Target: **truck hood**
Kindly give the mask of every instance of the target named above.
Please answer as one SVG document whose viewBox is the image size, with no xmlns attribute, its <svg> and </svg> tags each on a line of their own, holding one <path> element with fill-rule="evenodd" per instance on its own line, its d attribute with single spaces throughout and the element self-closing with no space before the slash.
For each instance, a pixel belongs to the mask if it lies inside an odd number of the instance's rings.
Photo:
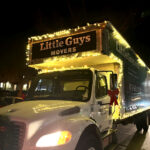
<svg viewBox="0 0 150 150">
<path fill-rule="evenodd" d="M 44 117 L 45 118 L 53 116 L 54 119 L 54 116 L 60 116 L 61 114 L 63 115 L 66 113 L 62 113 L 65 111 L 70 109 L 70 110 L 76 107 L 77 108 L 78 108 L 85 104 L 84 102 L 66 101 L 60 100 L 35 100 L 33 101 L 27 101 L 14 104 L 1 108 L 0 109 L 0 115 L 5 115 L 9 117 L 10 118 L 15 118 L 18 120 L 23 120 L 28 121 L 39 120 L 39 119 Z"/>
</svg>

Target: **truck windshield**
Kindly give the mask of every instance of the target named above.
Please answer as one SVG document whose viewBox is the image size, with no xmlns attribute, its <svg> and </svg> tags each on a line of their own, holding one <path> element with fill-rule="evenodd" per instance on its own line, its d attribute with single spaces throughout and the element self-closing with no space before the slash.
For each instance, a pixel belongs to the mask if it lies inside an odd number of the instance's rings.
<svg viewBox="0 0 150 150">
<path fill-rule="evenodd" d="M 64 100 L 83 101 L 88 101 L 90 98 L 91 93 L 92 77 L 92 71 L 87 69 L 88 70 L 71 70 L 56 72 L 48 73 L 39 75 L 32 83 L 31 87 L 28 92 L 27 99 L 28 100 Z"/>
</svg>

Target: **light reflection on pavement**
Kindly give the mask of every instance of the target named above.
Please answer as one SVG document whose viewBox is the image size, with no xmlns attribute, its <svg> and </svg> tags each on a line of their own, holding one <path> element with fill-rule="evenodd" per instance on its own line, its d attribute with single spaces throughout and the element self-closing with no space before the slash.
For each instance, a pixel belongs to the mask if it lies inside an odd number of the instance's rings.
<svg viewBox="0 0 150 150">
<path fill-rule="evenodd" d="M 114 145 L 112 146 L 108 149 L 106 150 L 150 150 L 150 126 L 148 131 L 147 133 L 143 133 L 143 131 L 139 132 L 136 132 L 136 129 L 135 125 L 131 124 L 128 125 L 120 125 L 118 126 L 117 137 L 118 141 L 117 139 L 117 145 Z"/>
</svg>

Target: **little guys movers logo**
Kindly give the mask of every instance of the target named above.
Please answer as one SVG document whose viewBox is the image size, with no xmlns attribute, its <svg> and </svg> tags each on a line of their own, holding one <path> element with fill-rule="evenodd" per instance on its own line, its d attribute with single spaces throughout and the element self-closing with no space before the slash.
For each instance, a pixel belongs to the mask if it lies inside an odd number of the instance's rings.
<svg viewBox="0 0 150 150">
<path fill-rule="evenodd" d="M 61 38 L 47 41 L 42 42 L 33 44 L 32 49 L 32 59 L 46 58 L 49 57 L 57 56 L 61 55 L 65 55 L 78 52 L 82 52 L 92 50 L 96 50 L 96 31 L 90 31 L 92 32 L 81 33 L 83 34 L 78 34 L 71 36 Z"/>
</svg>

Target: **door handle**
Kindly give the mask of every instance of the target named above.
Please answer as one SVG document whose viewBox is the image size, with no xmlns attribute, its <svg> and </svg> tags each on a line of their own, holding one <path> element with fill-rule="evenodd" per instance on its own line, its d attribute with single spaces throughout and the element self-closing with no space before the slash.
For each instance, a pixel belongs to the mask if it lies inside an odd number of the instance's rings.
<svg viewBox="0 0 150 150">
<path fill-rule="evenodd" d="M 104 115 L 105 113 L 106 115 L 106 111 L 102 109 L 99 109 L 99 112 Z"/>
</svg>

